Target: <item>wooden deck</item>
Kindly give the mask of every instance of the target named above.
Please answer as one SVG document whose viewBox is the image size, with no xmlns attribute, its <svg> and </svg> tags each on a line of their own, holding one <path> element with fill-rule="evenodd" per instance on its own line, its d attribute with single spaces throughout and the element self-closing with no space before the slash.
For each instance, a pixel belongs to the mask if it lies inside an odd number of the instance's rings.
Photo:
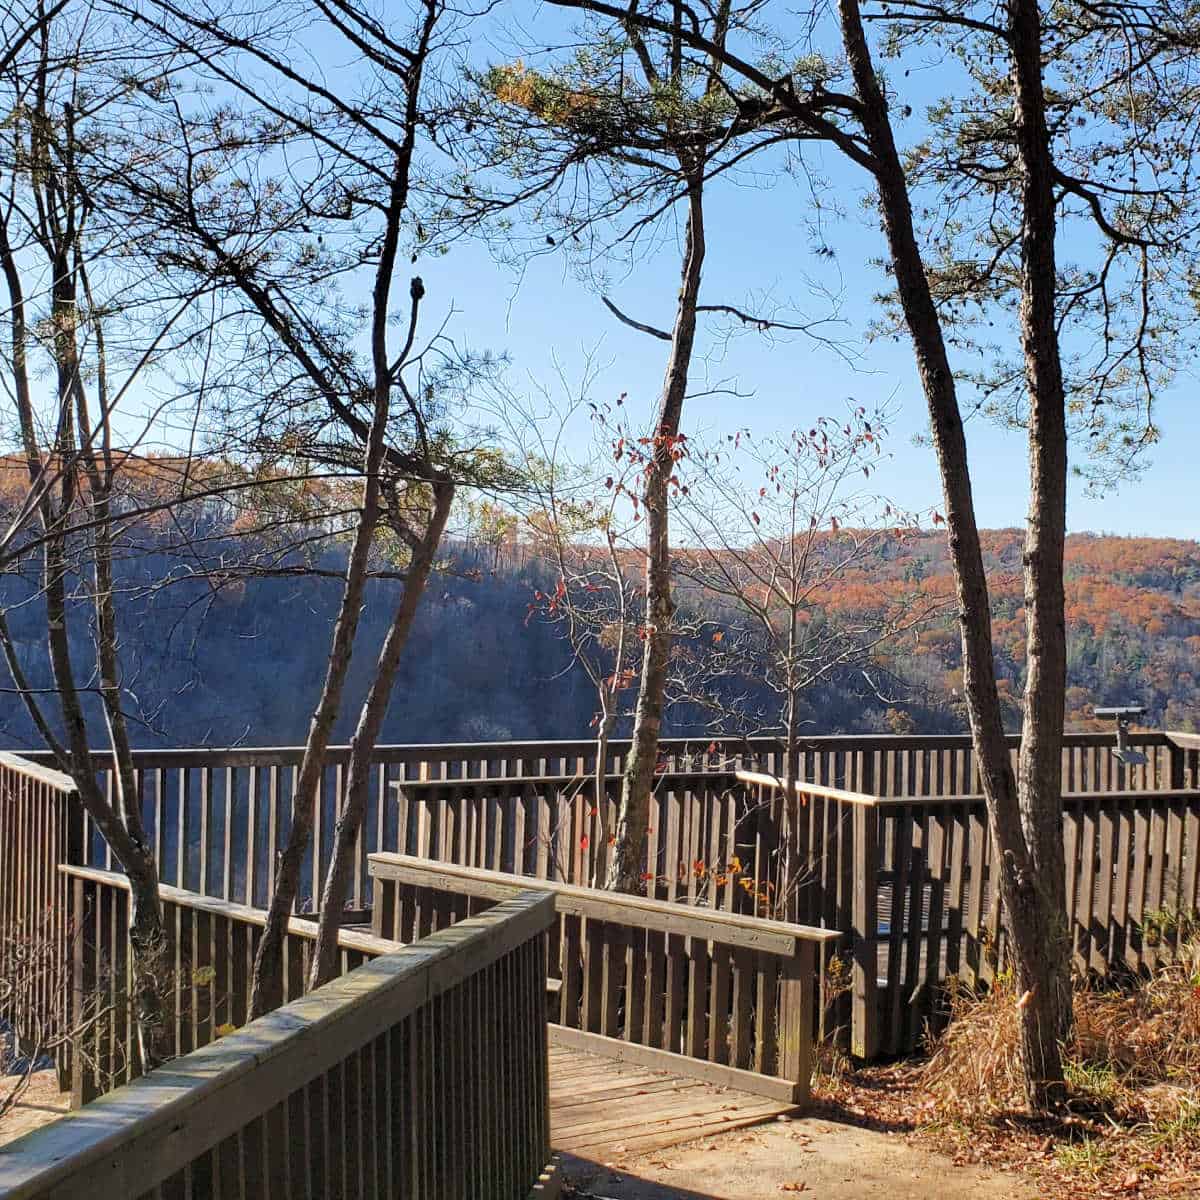
<svg viewBox="0 0 1200 1200">
<path fill-rule="evenodd" d="M 598 1162 L 614 1162 L 624 1157 L 681 1144 L 721 1132 L 767 1121 L 795 1109 L 789 1104 L 580 1051 L 552 1046 L 550 1052 L 551 1140 L 554 1149 Z"/>
</svg>

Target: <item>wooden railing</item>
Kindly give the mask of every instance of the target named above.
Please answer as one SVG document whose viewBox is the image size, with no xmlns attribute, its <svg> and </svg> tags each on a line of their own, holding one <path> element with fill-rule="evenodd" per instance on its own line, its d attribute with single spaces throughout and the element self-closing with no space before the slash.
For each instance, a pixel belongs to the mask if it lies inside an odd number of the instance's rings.
<svg viewBox="0 0 1200 1200">
<path fill-rule="evenodd" d="M 595 742 L 577 741 L 381 746 L 374 751 L 368 803 L 349 902 L 355 910 L 369 907 L 372 895 L 366 857 L 377 851 L 408 853 L 587 884 L 602 836 L 593 790 Z M 274 885 L 277 857 L 286 837 L 302 747 L 135 751 L 134 759 L 144 816 L 164 881 L 185 890 L 264 908 Z M 660 898 L 713 900 L 686 878 L 695 860 L 724 861 L 738 852 L 748 816 L 731 788 L 736 769 L 780 772 L 779 742 L 771 737 L 720 741 L 664 739 L 647 871 Z M 967 735 L 845 736 L 807 738 L 801 745 L 798 776 L 807 782 L 880 796 L 970 794 L 978 790 L 970 739 Z M 1147 765 L 1126 771 L 1110 756 L 1111 734 L 1068 734 L 1063 757 L 1064 786 L 1069 792 L 1181 787 L 1186 773 L 1200 779 L 1199 752 L 1162 733 L 1133 733 L 1131 743 L 1148 755 Z M 302 866 L 299 911 L 312 908 L 332 850 L 332 834 L 342 801 L 349 747 L 330 747 L 315 814 L 312 844 Z M 82 864 L 113 869 L 111 853 L 89 821 L 85 823 Z M 618 740 L 610 744 L 608 805 L 614 812 L 629 742 Z M 111 792 L 111 758 L 97 753 L 94 765 L 102 786 Z M 486 825 L 475 818 L 475 842 L 462 840 L 473 810 L 487 809 Z M 453 822 L 461 811 L 454 838 L 440 836 L 441 822 Z M 33 762 L 50 764 L 45 752 L 24 755 Z"/>
<path fill-rule="evenodd" d="M 807 1099 L 812 1069 L 815 1010 L 825 946 L 839 939 L 836 932 L 555 883 L 529 884 L 513 876 L 381 853 L 369 860 L 377 891 L 373 930 L 377 936 L 407 942 L 451 925 L 532 885 L 554 895 L 559 922 L 550 943 L 549 969 L 558 994 L 552 1040 L 579 1048 L 797 1103 Z"/>
<path fill-rule="evenodd" d="M 374 751 L 368 803 L 349 902 L 355 910 L 370 906 L 367 854 L 380 850 L 440 855 L 459 845 L 442 832 L 458 811 L 485 804 L 488 811 L 486 833 L 494 865 L 513 869 L 518 859 L 532 870 L 561 868 L 562 877 L 587 881 L 600 836 L 592 782 L 594 743 L 580 742 L 381 746 Z M 133 754 L 144 822 L 153 844 L 161 879 L 179 889 L 264 908 L 274 887 L 277 859 L 285 842 L 302 747 L 234 749 L 138 750 Z M 332 834 L 342 802 L 349 747 L 330 747 L 319 789 L 312 840 L 302 866 L 298 911 L 311 911 L 332 852 Z M 732 783 L 727 760 L 707 752 L 708 742 L 666 741 L 658 791 L 663 796 Z M 81 864 L 109 870 L 119 866 L 91 821 L 85 818 Z M 610 804 L 615 805 L 624 750 L 620 742 L 610 758 Z M 112 794 L 111 759 L 97 753 L 94 766 L 102 787 Z M 48 755 L 30 752 L 28 761 L 44 764 Z"/>
<path fill-rule="evenodd" d="M 249 1019 L 250 989 L 254 962 L 265 921 L 265 912 L 160 884 L 160 899 L 173 958 L 164 965 L 161 998 L 169 1025 L 168 1051 L 177 1057 L 212 1042 L 223 1029 L 243 1026 Z M 72 1104 L 76 1108 L 140 1075 L 140 1061 L 134 1049 L 135 1030 L 130 1016 L 128 943 L 129 883 L 123 875 L 94 868 L 63 867 L 61 872 L 69 884 L 71 920 L 77 932 L 73 947 L 77 1011 L 84 1012 L 83 999 L 91 998 L 91 1009 L 108 1013 L 101 1023 L 90 1022 L 76 1049 Z M 318 927 L 314 921 L 291 918 L 283 946 L 283 999 L 287 1003 L 304 995 Z M 339 932 L 342 975 L 397 947 L 359 930 L 344 929 Z"/>
<path fill-rule="evenodd" d="M 888 913 L 893 896 L 903 898 L 914 884 L 883 879 L 871 897 L 858 891 L 853 804 L 838 794 L 919 801 L 971 793 L 977 780 L 967 736 L 807 738 L 798 765 L 809 799 L 794 810 L 795 855 L 784 865 L 778 855 L 781 809 L 735 776 L 740 769 L 773 777 L 780 765 L 778 742 L 770 738 L 730 742 L 665 740 L 648 829 L 645 886 L 649 897 L 846 931 L 856 963 L 855 1027 L 865 1029 L 872 978 L 857 931 L 872 927 L 865 906 L 874 902 L 885 938 L 880 975 L 901 972 L 891 992 L 902 993 L 904 950 L 886 957 L 908 928 Z M 557 742 L 377 747 L 367 810 L 349 904 L 366 921 L 374 886 L 366 864 L 372 852 L 392 852 L 581 885 L 592 881 L 604 828 L 613 828 L 627 741 L 612 744 L 604 822 L 593 793 L 594 743 Z M 302 751 L 297 748 L 137 751 L 135 757 L 144 819 L 166 884 L 254 909 L 266 907 L 288 826 L 292 790 Z M 60 861 L 112 870 L 112 856 L 69 797 L 69 780 L 9 755 L 0 766 L 0 804 L 0 866 L 1 896 L 9 907 L 0 920 L 9 923 L 17 905 L 39 910 Z M 1194 789 L 1200 786 L 1200 736 L 1138 732 L 1129 742 L 1148 756 L 1145 765 L 1127 769 L 1113 759 L 1111 734 L 1068 734 L 1063 754 L 1063 781 L 1067 796 Z M 331 834 L 342 797 L 349 748 L 333 747 L 323 776 L 312 841 L 302 873 L 299 912 L 310 910 L 331 851 Z M 981 886 L 965 857 L 960 880 L 947 853 L 945 888 L 968 888 L 963 938 L 950 937 L 945 956 L 973 962 L 982 954 L 971 934 L 971 889 Z M 892 825 L 879 826 L 881 871 L 894 861 Z M 111 792 L 110 762 L 97 754 L 95 771 Z M 968 814 L 965 834 L 951 830 L 945 835 L 969 843 L 977 826 Z M 914 809 L 924 836 L 939 836 Z M 985 885 L 978 911 L 991 916 Z M 921 909 L 935 886 L 925 880 Z M 898 1020 L 920 1026 L 904 1009 Z M 947 923 L 960 918 L 944 905 Z M 776 889 L 764 903 L 768 882 Z"/>
<path fill-rule="evenodd" d="M 553 897 L 528 891 L 415 945 L 384 954 L 322 988 L 99 1098 L 81 1110 L 8 1146 L 0 1157 L 0 1193 L 12 1200 L 118 1200 L 172 1197 L 444 1197 L 448 1200 L 526 1200 L 550 1160 L 545 1003 L 546 932 L 553 925 Z M 213 933 L 225 920 L 218 910 L 204 909 Z"/>
<path fill-rule="evenodd" d="M 81 861 L 84 820 L 73 783 L 70 777 L 12 754 L 0 753 L 0 935 L 11 957 L 16 946 L 24 946 L 28 963 L 8 981 L 15 987 L 7 1005 L 0 1005 L 0 1018 L 12 1024 L 19 1053 L 29 1032 L 23 1028 L 25 1014 L 38 1014 L 39 1024 L 53 1023 L 55 1013 L 66 1013 L 67 974 L 51 968 L 55 957 L 66 963 L 71 933 L 65 881 L 58 871 L 59 863 Z M 54 1051 L 61 1072 L 67 1065 L 60 1050 Z M 29 1045 L 30 1053 L 40 1048 Z"/>
<path fill-rule="evenodd" d="M 792 845 L 785 855 L 778 841 L 758 850 L 769 871 L 785 861 L 799 868 L 794 909 L 802 920 L 846 932 L 845 951 L 853 963 L 852 1048 L 860 1056 L 911 1051 L 920 1044 L 930 1017 L 937 1018 L 945 981 L 954 975 L 971 986 L 990 983 L 1006 954 L 999 881 L 984 803 L 981 796 L 879 797 L 799 783 L 790 805 Z M 1065 793 L 1064 823 L 1067 897 L 1075 970 L 1082 975 L 1151 968 L 1173 952 L 1179 927 L 1200 916 L 1200 789 L 1183 788 Z M 776 834 L 785 825 L 778 813 L 787 800 L 781 782 L 760 772 L 738 773 Z M 765 869 L 754 863 L 756 886 Z"/>
<path fill-rule="evenodd" d="M 1169 744 L 1171 754 L 1169 764 L 1169 786 L 1173 788 L 1182 788 L 1195 789 L 1200 788 L 1200 734 L 1170 733 L 1165 735 Z"/>
</svg>

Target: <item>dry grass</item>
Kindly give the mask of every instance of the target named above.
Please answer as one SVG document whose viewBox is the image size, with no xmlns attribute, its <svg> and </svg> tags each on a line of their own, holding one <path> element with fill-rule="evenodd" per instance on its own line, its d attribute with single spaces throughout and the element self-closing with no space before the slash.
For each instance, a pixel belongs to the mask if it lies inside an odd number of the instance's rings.
<svg viewBox="0 0 1200 1200">
<path fill-rule="evenodd" d="M 1074 1000 L 1075 1033 L 1066 1051 L 1066 1075 L 1074 1104 L 1089 1109 L 1098 1105 L 1122 1119 L 1154 1120 L 1170 1115 L 1195 1096 L 1196 1080 L 1200 1078 L 1200 939 L 1182 949 L 1178 961 L 1157 971 L 1153 976 L 1116 989 L 1080 988 Z M 1023 1106 L 1015 992 L 1010 978 L 1001 976 L 994 988 L 982 997 L 959 990 L 950 994 L 951 1023 L 933 1046 L 921 1080 L 940 1114 L 961 1120 L 1019 1111 Z"/>
<path fill-rule="evenodd" d="M 852 1068 L 852 1062 L 848 1052 L 849 1030 L 843 1025 L 839 1025 L 832 1019 L 841 1001 L 849 997 L 852 986 L 852 972 L 849 960 L 833 954 L 824 964 L 821 977 L 820 998 L 822 1009 L 821 1027 L 814 1045 L 812 1084 L 816 1089 L 827 1088 L 845 1077 Z"/>
<path fill-rule="evenodd" d="M 1011 980 L 1002 976 L 990 994 L 978 997 L 961 990 L 951 996 L 952 1019 L 917 1075 L 925 1128 L 961 1145 L 994 1141 L 999 1160 L 1028 1167 L 1029 1161 L 1050 1162 L 1075 1195 L 1110 1195 L 1110 1191 L 1076 1191 L 1088 1181 L 1119 1180 L 1118 1193 L 1158 1194 L 1154 1180 L 1197 1178 L 1200 1165 L 1200 938 L 1195 938 L 1179 952 L 1177 961 L 1145 978 L 1107 989 L 1079 988 L 1074 1001 L 1075 1031 L 1064 1057 L 1071 1115 L 1062 1121 L 1031 1122 L 1022 1118 L 1024 1098 L 1018 1054 L 1017 999 Z M 1044 1138 L 1042 1153 L 1017 1148 L 1018 1128 L 1022 1137 Z"/>
<path fill-rule="evenodd" d="M 949 995 L 950 1021 L 943 1034 L 931 1045 L 931 1052 L 920 1079 L 938 1114 L 960 1120 L 1012 1111 L 1022 1105 L 1024 1095 L 1018 1049 L 1017 997 L 1010 976 L 1001 975 L 992 989 L 980 997 L 952 980 Z"/>
<path fill-rule="evenodd" d="M 1081 992 L 1075 1004 L 1076 1028 L 1074 1054 L 1083 1061 L 1104 1064 L 1134 1087 L 1189 1082 L 1193 1085 L 1200 1076 L 1200 939 L 1189 944 L 1179 962 L 1163 968 L 1138 987 L 1116 992 Z"/>
</svg>

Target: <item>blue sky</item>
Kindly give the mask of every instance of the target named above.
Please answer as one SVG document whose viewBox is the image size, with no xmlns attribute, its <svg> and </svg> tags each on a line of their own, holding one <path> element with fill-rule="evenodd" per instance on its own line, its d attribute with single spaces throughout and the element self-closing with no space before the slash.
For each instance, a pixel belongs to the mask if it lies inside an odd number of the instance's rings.
<svg viewBox="0 0 1200 1200">
<path fill-rule="evenodd" d="M 768 345 L 753 333 L 729 341 L 712 335 L 700 339 L 698 371 L 714 383 L 735 383 L 740 396 L 701 396 L 689 402 L 684 425 L 689 431 L 718 432 L 746 426 L 758 433 L 790 430 L 839 409 L 849 397 L 868 406 L 890 402 L 895 408 L 890 446 L 893 456 L 875 485 L 909 512 L 940 508 L 940 486 L 931 448 L 913 443 L 928 427 L 908 339 L 863 341 L 884 276 L 870 262 L 885 251 L 876 218 L 864 204 L 864 179 L 834 153 L 809 155 L 842 213 L 822 233 L 838 256 L 821 265 L 812 253 L 807 190 L 796 177 L 756 178 L 750 187 L 720 181 L 710 186 L 707 207 L 708 247 L 702 301 L 755 307 L 764 292 L 779 303 L 791 301 L 810 317 L 827 315 L 829 301 L 809 294 L 808 278 L 839 295 L 839 337 L 860 359 L 853 367 L 834 352 L 800 336 Z M 577 382 L 590 355 L 604 366 L 592 394 L 608 400 L 625 391 L 635 413 L 650 414 L 662 379 L 666 344 L 619 325 L 558 250 L 530 261 L 520 278 L 478 245 L 459 244 L 444 258 L 422 259 L 418 266 L 428 289 L 427 314 L 453 304 L 458 310 L 453 333 L 475 347 L 508 352 L 515 387 L 552 380 L 558 370 Z M 1069 529 L 1194 538 L 1200 535 L 1200 507 L 1192 460 L 1200 440 L 1194 378 L 1183 375 L 1155 414 L 1164 435 L 1142 477 L 1101 498 L 1088 496 L 1079 482 L 1072 484 Z M 978 518 L 987 527 L 1020 525 L 1027 505 L 1024 437 L 976 417 L 967 425 Z M 609 294 L 628 314 L 669 329 L 678 277 L 677 239 L 669 229 L 656 251 L 633 263 L 614 264 Z M 473 58 L 501 62 L 508 57 L 503 37 L 472 45 Z M 936 88 L 937 72 L 929 72 L 916 89 Z M 539 5 L 540 19 L 562 16 Z"/>
<path fill-rule="evenodd" d="M 804 152 L 812 170 L 827 181 L 829 202 L 840 211 L 824 225 L 821 237 L 837 254 L 831 262 L 813 254 L 811 197 L 802 177 L 760 171 L 742 184 L 722 179 L 708 186 L 708 248 L 702 302 L 729 303 L 755 311 L 789 303 L 810 318 L 829 316 L 830 297 L 810 294 L 810 279 L 838 299 L 839 325 L 832 331 L 857 360 L 853 365 L 832 350 L 799 335 L 769 343 L 751 332 L 728 340 L 711 323 L 699 339 L 693 391 L 720 385 L 739 394 L 698 395 L 686 405 L 685 432 L 715 434 L 747 426 L 758 435 L 810 426 L 816 416 L 839 413 L 846 401 L 892 407 L 890 457 L 871 484 L 909 513 L 927 513 L 941 507 L 940 486 L 932 449 L 914 443 L 928 428 L 908 338 L 864 340 L 878 312 L 873 298 L 887 283 L 874 261 L 884 253 L 883 237 L 867 200 L 865 176 L 834 152 L 811 147 Z M 602 367 L 591 393 L 599 401 L 627 392 L 632 419 L 648 420 L 657 399 L 665 362 L 666 344 L 618 324 L 558 248 L 530 260 L 521 274 L 496 262 L 486 246 L 464 240 L 443 256 L 423 256 L 414 268 L 426 281 L 426 325 L 452 307 L 457 311 L 447 331 L 460 343 L 509 355 L 511 388 L 553 387 L 558 372 L 577 385 L 590 358 Z M 1200 491 L 1194 481 L 1200 422 L 1194 375 L 1182 374 L 1155 414 L 1164 439 L 1150 451 L 1144 476 L 1101 498 L 1088 496 L 1080 482 L 1072 483 L 1068 520 L 1070 530 L 1200 538 Z M 976 416 L 967 426 L 978 520 L 985 528 L 1022 525 L 1027 505 L 1025 438 Z M 678 282 L 678 230 L 665 226 L 655 246 L 634 262 L 612 262 L 608 292 L 626 312 L 653 325 L 670 328 Z M 514 0 L 503 25 L 473 32 L 469 53 L 475 65 L 511 61 L 532 44 L 529 28 L 552 44 L 570 24 L 562 12 L 531 0 Z M 901 133 L 911 135 L 921 128 L 921 110 L 948 83 L 946 71 L 912 66 L 907 88 L 917 112 Z M 314 67 L 337 72 L 321 47 L 312 46 Z M 510 13 L 519 8 L 527 17 L 520 32 Z M 576 433 L 580 447 L 589 436 L 585 420 Z"/>
<path fill-rule="evenodd" d="M 932 450 L 913 441 L 927 430 L 924 404 L 907 339 L 862 342 L 882 278 L 866 261 L 883 250 L 878 233 L 853 214 L 839 231 L 837 271 L 824 273 L 828 284 L 842 287 L 840 338 L 862 355 L 856 366 L 802 336 L 768 345 L 755 334 L 703 339 L 700 369 L 713 384 L 735 382 L 744 397 L 700 396 L 689 402 L 684 425 L 692 431 L 719 432 L 747 426 L 759 434 L 807 425 L 818 415 L 836 412 L 848 397 L 870 406 L 890 402 L 895 406 L 890 447 L 893 458 L 882 470 L 875 486 L 910 512 L 940 506 L 940 486 Z M 627 391 L 633 411 L 650 414 L 662 379 L 666 344 L 621 326 L 603 307 L 598 292 L 580 282 L 563 257 L 551 254 L 534 259 L 521 275 L 496 263 L 481 245 L 459 245 L 443 258 L 418 264 L 429 291 L 427 313 L 453 304 L 458 310 L 452 329 L 475 347 L 506 351 L 512 359 L 511 378 L 516 388 L 553 380 L 560 367 L 569 382 L 579 382 L 589 356 L 603 367 L 592 393 L 607 400 Z M 807 233 L 793 213 L 802 198 L 793 182 L 786 180 L 770 191 L 724 188 L 711 205 L 709 256 L 703 282 L 705 302 L 745 303 L 766 289 L 781 300 L 791 294 L 814 315 L 820 315 L 827 301 L 808 296 L 802 277 L 815 269 L 807 249 Z M 1193 379 L 1181 378 L 1157 414 L 1164 434 L 1143 476 L 1098 499 L 1073 482 L 1069 508 L 1069 529 L 1190 538 L 1200 537 L 1200 490 L 1194 482 L 1200 427 Z M 978 518 L 986 528 L 1022 524 L 1027 503 L 1024 437 L 977 417 L 967 424 Z M 670 243 L 615 282 L 610 294 L 626 311 L 651 324 L 669 327 L 678 269 L 675 246 Z"/>
</svg>

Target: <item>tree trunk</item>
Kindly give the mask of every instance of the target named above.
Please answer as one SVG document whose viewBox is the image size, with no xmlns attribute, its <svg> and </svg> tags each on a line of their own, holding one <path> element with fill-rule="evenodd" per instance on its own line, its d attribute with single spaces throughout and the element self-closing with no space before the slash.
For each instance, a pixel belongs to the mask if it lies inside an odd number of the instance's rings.
<svg viewBox="0 0 1200 1200">
<path fill-rule="evenodd" d="M 594 802 L 598 816 L 599 837 L 595 852 L 589 886 L 600 887 L 607 877 L 610 833 L 607 811 L 607 761 L 611 735 L 616 719 L 615 705 L 616 701 L 615 695 L 604 696 L 602 713 L 596 739 L 596 760 L 593 775 Z"/>
<path fill-rule="evenodd" d="M 399 604 L 383 644 L 372 683 L 361 710 L 358 724 L 352 739 L 344 807 L 337 822 L 331 861 L 321 899 L 317 942 L 310 971 L 309 986 L 315 989 L 338 975 L 338 934 L 354 865 L 356 844 L 366 809 L 371 767 L 371 758 L 386 713 L 396 672 L 431 572 L 452 505 L 455 489 L 451 482 L 438 482 L 433 485 L 434 501 L 430 519 L 409 564 Z"/>
<path fill-rule="evenodd" d="M 85 400 L 79 387 L 77 401 L 82 459 L 96 497 L 91 509 L 95 522 L 93 575 L 97 669 L 113 761 L 118 816 L 133 846 L 124 858 L 117 854 L 130 882 L 130 937 L 134 983 L 134 1002 L 142 1070 L 148 1072 L 165 1061 L 173 1052 L 164 1009 L 163 983 L 173 959 L 169 937 L 164 926 L 160 896 L 158 866 L 142 820 L 141 799 L 122 702 L 118 635 L 113 591 L 111 510 L 108 479 L 101 471 L 92 450 L 84 445 L 89 433 Z"/>
<path fill-rule="evenodd" d="M 254 963 L 250 1018 L 254 1019 L 278 1007 L 283 1001 L 282 948 L 299 884 L 301 866 L 310 841 L 318 790 L 349 667 L 366 585 L 370 550 L 379 518 L 379 474 L 383 459 L 386 406 L 382 415 L 376 413 L 366 454 L 363 503 L 348 564 L 345 583 L 322 692 L 309 729 L 292 802 L 291 824 L 288 839 L 280 859 L 263 934 Z M 320 865 L 314 863 L 314 877 Z"/>
<path fill-rule="evenodd" d="M 905 174 L 895 145 L 887 109 L 865 37 L 858 0 L 839 0 L 838 8 L 846 52 L 862 107 L 861 117 L 871 156 L 868 164 L 878 183 L 880 207 L 901 305 L 910 334 L 930 415 L 931 431 L 942 480 L 963 647 L 964 690 L 993 842 L 999 853 L 1001 893 L 1007 911 L 1010 943 L 1029 997 L 1023 997 L 1022 1048 L 1028 1099 L 1034 1109 L 1043 1107 L 1047 1094 L 1061 1084 L 1060 1019 L 1049 1019 L 1048 1005 L 1055 1005 L 1059 970 L 1054 960 L 1060 952 L 1053 935 L 1062 918 L 1047 926 L 1037 890 L 1034 865 L 1026 843 L 1016 781 L 1009 759 L 995 679 L 988 589 L 973 501 L 963 426 L 939 317 L 928 282 L 914 228 Z"/>
<path fill-rule="evenodd" d="M 74 681 L 66 624 L 65 571 L 61 539 L 55 536 L 46 542 L 44 577 L 46 597 L 49 652 L 66 731 L 71 775 L 83 804 L 131 882 L 130 936 L 134 977 L 134 1001 L 142 1066 L 146 1072 L 161 1064 L 171 1053 L 162 1003 L 162 987 L 168 942 L 164 931 L 156 861 L 144 837 L 136 837 L 103 797 L 96 781 L 83 713 Z"/>
<path fill-rule="evenodd" d="M 1043 931 L 1037 959 L 1027 963 L 1017 954 L 1018 984 L 1031 997 L 1022 1010 L 1022 1054 L 1037 1108 L 1062 1102 L 1061 1065 L 1057 1053 L 1047 1054 L 1069 1035 L 1072 1017 L 1069 931 L 1067 927 L 1061 784 L 1062 731 L 1065 714 L 1066 662 L 1065 601 L 1063 578 L 1068 461 L 1066 408 L 1056 321 L 1055 196 L 1041 64 L 1042 38 L 1037 0 L 1008 0 L 1017 141 L 1022 168 L 1022 297 L 1020 317 L 1029 408 L 1030 499 L 1024 559 L 1024 594 L 1027 635 L 1027 675 L 1018 775 L 1024 833 L 1029 848 L 1033 881 L 1033 921 Z"/>
<path fill-rule="evenodd" d="M 785 727 L 783 776 L 784 782 L 781 804 L 781 860 L 778 883 L 781 893 L 778 898 L 785 906 L 782 915 L 787 919 L 803 923 L 808 923 L 810 914 L 801 908 L 799 892 L 806 880 L 810 850 L 807 837 L 801 839 L 802 819 L 800 800 L 795 788 L 798 777 L 798 731 L 797 694 L 789 659 Z"/>
<path fill-rule="evenodd" d="M 646 469 L 643 490 L 643 506 L 647 525 L 646 592 L 643 662 L 630 751 L 625 772 L 612 857 L 606 885 L 608 889 L 633 893 L 641 888 L 651 795 L 653 790 L 672 635 L 673 608 L 669 530 L 670 481 L 674 471 L 676 441 L 689 378 L 705 244 L 701 179 L 693 175 L 688 181 L 688 217 L 681 285 L 667 371 L 653 438 L 652 457 Z"/>
<path fill-rule="evenodd" d="M 371 340 L 373 368 L 372 419 L 365 433 L 363 501 L 350 555 L 322 693 L 310 726 L 293 799 L 291 829 L 280 861 L 264 931 L 255 960 L 251 998 L 251 1019 L 280 1006 L 283 994 L 282 949 L 298 887 L 302 861 L 309 845 L 318 790 L 333 727 L 339 712 L 365 593 L 371 547 L 380 517 L 381 472 L 386 456 L 386 441 L 394 378 L 388 355 L 389 304 L 399 244 L 401 222 L 408 196 L 408 173 L 416 124 L 415 104 L 423 58 L 416 63 L 407 100 L 405 139 L 396 163 L 372 294 Z M 398 361 L 403 362 L 411 348 L 423 287 L 418 277 L 409 285 L 412 304 L 407 344 Z M 342 421 L 354 427 L 333 390 L 326 394 Z M 432 14 L 425 25 L 425 37 L 432 31 Z M 314 863 L 314 881 L 321 864 Z"/>
</svg>

